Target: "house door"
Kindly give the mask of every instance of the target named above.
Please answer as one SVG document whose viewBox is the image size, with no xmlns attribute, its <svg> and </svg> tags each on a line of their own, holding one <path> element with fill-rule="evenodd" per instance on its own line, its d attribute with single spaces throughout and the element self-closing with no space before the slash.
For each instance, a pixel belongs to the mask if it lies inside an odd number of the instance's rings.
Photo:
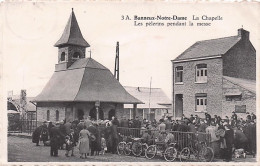
<svg viewBox="0 0 260 166">
<path fill-rule="evenodd" d="M 183 113 L 183 94 L 176 94 L 175 97 L 175 116 L 178 117 L 182 117 Z"/>
</svg>

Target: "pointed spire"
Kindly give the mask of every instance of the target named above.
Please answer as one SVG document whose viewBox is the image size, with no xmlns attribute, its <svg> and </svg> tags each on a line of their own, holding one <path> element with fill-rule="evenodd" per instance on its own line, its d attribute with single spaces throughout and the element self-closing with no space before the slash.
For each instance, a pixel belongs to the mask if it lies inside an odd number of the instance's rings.
<svg viewBox="0 0 260 166">
<path fill-rule="evenodd" d="M 83 37 L 80 30 L 79 26 L 74 13 L 73 9 L 72 7 L 72 12 L 66 26 L 62 35 L 60 39 L 56 42 L 54 46 L 59 47 L 63 45 L 76 45 L 86 47 L 90 47 L 90 46 L 87 42 Z"/>
</svg>

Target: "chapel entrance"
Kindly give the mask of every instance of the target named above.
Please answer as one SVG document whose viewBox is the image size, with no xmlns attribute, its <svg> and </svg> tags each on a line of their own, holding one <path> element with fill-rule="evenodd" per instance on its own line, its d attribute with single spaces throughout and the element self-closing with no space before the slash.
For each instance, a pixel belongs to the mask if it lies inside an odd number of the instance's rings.
<svg viewBox="0 0 260 166">
<path fill-rule="evenodd" d="M 89 115 L 91 118 L 91 119 L 95 119 L 96 121 L 97 117 L 97 111 L 95 107 L 94 107 L 90 110 Z M 104 120 L 104 113 L 102 109 L 100 107 L 99 110 L 99 116 L 98 114 L 99 118 L 99 119 Z"/>
<path fill-rule="evenodd" d="M 111 109 L 108 114 L 108 119 L 111 120 L 112 120 L 112 117 L 115 116 L 115 109 Z"/>
<path fill-rule="evenodd" d="M 78 108 L 77 113 L 78 120 L 80 120 L 84 119 L 84 111 L 80 109 L 79 110 Z"/>
</svg>

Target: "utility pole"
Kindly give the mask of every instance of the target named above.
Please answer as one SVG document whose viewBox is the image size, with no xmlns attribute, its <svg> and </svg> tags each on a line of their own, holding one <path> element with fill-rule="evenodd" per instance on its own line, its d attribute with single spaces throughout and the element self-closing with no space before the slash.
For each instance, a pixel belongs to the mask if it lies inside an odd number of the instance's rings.
<svg viewBox="0 0 260 166">
<path fill-rule="evenodd" d="M 119 42 L 117 42 L 116 51 L 115 65 L 114 76 L 119 82 Z"/>
<path fill-rule="evenodd" d="M 150 82 L 149 95 L 149 113 L 148 114 L 149 118 L 147 118 L 151 121 L 152 120 L 151 117 L 151 110 L 150 106 L 151 100 L 151 90 L 152 82 L 152 78 L 151 76 Z"/>
</svg>

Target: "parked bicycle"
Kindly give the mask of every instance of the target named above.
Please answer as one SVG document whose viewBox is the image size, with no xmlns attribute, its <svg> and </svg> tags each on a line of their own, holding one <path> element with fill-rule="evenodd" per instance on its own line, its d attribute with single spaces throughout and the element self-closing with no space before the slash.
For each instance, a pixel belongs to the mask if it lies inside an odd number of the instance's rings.
<svg viewBox="0 0 260 166">
<path fill-rule="evenodd" d="M 164 159 L 167 161 L 173 161 L 177 158 L 178 152 L 176 148 L 177 144 L 175 143 L 156 142 L 155 143 L 154 145 L 150 145 L 145 152 L 145 155 L 147 159 L 151 159 L 153 158 L 157 155 L 164 156 Z"/>
<path fill-rule="evenodd" d="M 117 151 L 118 155 L 124 155 L 122 154 L 129 155 L 130 155 L 131 151 L 131 149 L 129 149 L 129 146 L 130 144 L 127 145 L 128 141 L 129 143 L 130 136 L 125 136 L 119 133 L 119 137 L 123 140 L 122 141 L 118 143 L 117 147 Z"/>
<path fill-rule="evenodd" d="M 119 155 L 124 155 L 122 154 L 129 155 L 132 153 L 135 156 L 139 157 L 140 156 L 145 156 L 145 151 L 148 147 L 149 146 L 145 143 L 142 143 L 143 138 L 134 138 L 123 136 L 123 141 L 120 142 L 117 147 L 117 151 Z"/>
<path fill-rule="evenodd" d="M 180 161 L 183 162 L 196 161 L 207 162 L 211 162 L 214 158 L 214 152 L 212 148 L 207 146 L 206 143 L 207 142 L 200 142 L 196 140 L 190 140 L 188 146 L 182 149 L 180 153 Z"/>
</svg>

